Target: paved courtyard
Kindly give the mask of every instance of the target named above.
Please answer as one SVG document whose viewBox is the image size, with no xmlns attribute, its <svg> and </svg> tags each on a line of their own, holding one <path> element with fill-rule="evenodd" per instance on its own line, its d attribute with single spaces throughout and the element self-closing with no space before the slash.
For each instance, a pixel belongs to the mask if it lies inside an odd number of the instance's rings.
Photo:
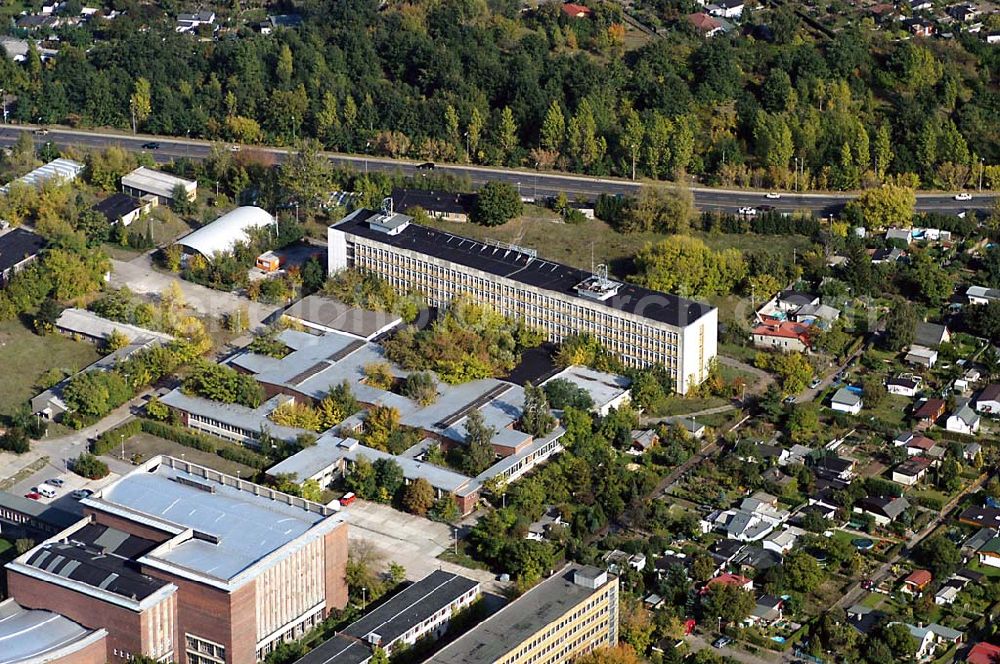
<svg viewBox="0 0 1000 664">
<path fill-rule="evenodd" d="M 360 500 L 340 512 L 350 526 L 349 541 L 366 541 L 384 556 L 387 563 L 392 561 L 405 566 L 407 579 L 416 580 L 437 569 L 441 569 L 479 580 L 485 590 L 496 593 L 502 593 L 504 586 L 495 580 L 495 575 L 487 571 L 469 569 L 437 558 L 446 548 L 454 545 L 453 534 L 454 530 L 451 526 L 401 512 L 385 505 Z"/>
</svg>

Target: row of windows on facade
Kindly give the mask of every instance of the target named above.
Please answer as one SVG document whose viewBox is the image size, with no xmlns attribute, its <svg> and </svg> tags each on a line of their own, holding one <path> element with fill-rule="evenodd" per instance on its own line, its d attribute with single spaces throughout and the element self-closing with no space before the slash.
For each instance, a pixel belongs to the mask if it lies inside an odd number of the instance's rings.
<svg viewBox="0 0 1000 664">
<path fill-rule="evenodd" d="M 562 648 L 554 659 L 561 661 L 583 643 L 592 639 L 596 635 L 605 631 L 608 626 L 608 619 L 600 614 L 573 626 L 569 633 L 556 640 L 550 639 L 562 629 L 554 626 L 549 628 L 544 635 L 538 637 L 518 650 L 507 662 L 522 661 L 526 664 L 531 664 L 543 658 L 552 659 L 551 652 L 558 648 Z M 574 636 L 573 640 L 567 643 L 566 638 Z M 539 650 L 535 649 L 544 644 Z M 522 659 L 527 655 L 528 659 Z M 600 618 L 595 621 L 595 617 Z"/>
<path fill-rule="evenodd" d="M 447 606 L 441 609 L 421 623 L 413 627 L 404 634 L 402 638 L 404 639 L 413 637 L 427 631 L 432 627 L 450 618 L 453 612 L 459 610 L 469 603 L 477 595 L 477 591 L 473 589 L 464 594 Z"/>
<path fill-rule="evenodd" d="M 540 643 L 563 629 L 567 626 L 578 622 L 582 616 L 590 612 L 596 607 L 606 602 L 607 591 L 592 598 L 584 605 L 576 609 L 573 613 L 566 616 L 558 622 L 551 624 L 545 632 L 539 634 L 530 642 L 524 645 L 519 653 L 522 654 L 530 651 Z M 574 633 L 586 625 L 592 623 L 595 617 L 599 617 L 603 614 L 596 614 L 589 617 L 575 626 L 572 631 Z"/>
<path fill-rule="evenodd" d="M 659 326 L 649 325 L 611 311 L 581 304 L 574 299 L 567 300 L 570 296 L 561 297 L 552 295 L 544 295 L 528 288 L 507 283 L 499 278 L 480 277 L 454 268 L 445 268 L 433 263 L 413 258 L 404 253 L 365 247 L 374 253 L 374 257 L 363 252 L 356 252 L 356 261 L 364 266 L 376 268 L 380 273 L 387 274 L 392 270 L 398 275 L 410 277 L 409 281 L 433 279 L 454 285 L 475 286 L 474 293 L 490 292 L 514 298 L 532 305 L 542 305 L 545 311 L 560 311 L 571 314 L 575 320 L 587 319 L 603 321 L 607 324 L 615 322 L 618 327 L 628 331 L 641 332 L 645 338 L 663 337 L 666 341 L 677 342 L 678 334 Z M 426 286 L 436 285 L 427 281 Z"/>
<path fill-rule="evenodd" d="M 650 329 L 642 332 L 629 332 L 619 329 L 622 323 L 636 324 L 623 318 L 604 315 L 604 321 L 561 317 L 550 308 L 533 306 L 510 300 L 478 295 L 478 299 L 491 303 L 506 317 L 523 318 L 527 326 L 543 328 L 558 340 L 587 329 L 596 335 L 612 350 L 623 356 L 627 364 L 661 363 L 670 366 L 675 365 L 678 352 L 676 344 L 676 334 L 669 333 L 675 343 L 656 338 L 656 334 L 667 335 L 662 332 Z M 438 297 L 430 296 L 431 303 L 439 305 L 450 301 L 456 293 L 451 289 L 441 289 L 436 291 Z M 408 289 L 410 285 L 406 280 L 389 277 L 389 281 L 398 288 Z"/>
<path fill-rule="evenodd" d="M 299 639 L 307 632 L 323 622 L 321 613 L 314 613 L 282 634 L 281 637 L 273 640 L 257 650 L 256 655 L 257 661 L 262 661 L 282 643 Z"/>
</svg>

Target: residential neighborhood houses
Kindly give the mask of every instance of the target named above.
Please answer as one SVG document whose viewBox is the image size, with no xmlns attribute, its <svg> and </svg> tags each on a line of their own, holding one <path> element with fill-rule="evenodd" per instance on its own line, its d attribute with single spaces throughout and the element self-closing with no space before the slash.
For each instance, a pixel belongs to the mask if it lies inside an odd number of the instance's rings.
<svg viewBox="0 0 1000 664">
<path fill-rule="evenodd" d="M 0 356 L 8 370 L 0 404 L 0 664 L 103 664 L 153 660 L 196 664 L 575 663 L 990 662 L 1000 650 L 994 623 L 1000 594 L 1000 483 L 997 448 L 1000 403 L 1000 246 L 971 155 L 927 174 L 961 192 L 909 199 L 909 182 L 873 163 L 902 138 L 874 127 L 846 89 L 809 80 L 807 63 L 788 81 L 761 80 L 760 101 L 712 106 L 720 137 L 750 120 L 761 143 L 804 140 L 778 126 L 800 111 L 843 126 L 839 164 L 764 191 L 739 189 L 764 179 L 728 140 L 692 141 L 687 168 L 672 163 L 703 120 L 700 114 L 662 115 L 654 98 L 674 74 L 650 71 L 645 102 L 608 108 L 595 96 L 589 117 L 556 103 L 529 172 L 515 147 L 520 128 L 501 109 L 472 123 L 466 109 L 446 104 L 449 136 L 421 136 L 419 147 L 364 123 L 394 101 L 386 91 L 342 98 L 339 86 L 319 106 L 296 107 L 298 69 L 315 64 L 285 56 L 285 41 L 312 34 L 315 8 L 242 7 L 247 19 L 210 4 L 170 8 L 168 36 L 207 53 L 238 47 L 249 29 L 276 45 L 263 77 L 285 80 L 276 98 L 301 117 L 273 117 L 255 133 L 239 75 L 204 81 L 226 90 L 219 141 L 191 151 L 186 144 L 59 150 L 63 128 L 34 128 L 5 154 L 0 226 Z M 727 0 L 697 3 L 645 35 L 660 45 L 666 30 L 684 29 L 705 81 L 718 75 L 709 55 L 745 39 L 787 47 L 773 8 Z M 584 58 L 630 59 L 635 48 L 604 20 L 626 10 L 590 2 L 519 8 L 505 17 L 548 12 L 560 31 L 547 34 L 585 73 Z M 866 28 L 912 44 L 954 29 L 967 45 L 988 7 L 910 2 L 865 9 Z M 634 160 L 698 182 L 693 193 L 622 178 L 595 132 L 613 113 L 634 114 Z M 915 57 L 892 66 L 928 77 L 925 95 L 953 94 L 956 115 L 974 94 L 962 76 Z M 707 171 L 725 158 L 736 195 L 760 197 L 759 205 L 706 207 Z M 14 23 L 28 41 L 77 20 L 75 7 L 25 11 Z M 485 5 L 452 22 L 442 7 L 407 7 L 413 21 L 426 10 L 435 35 L 501 15 Z M 829 34 L 812 6 L 786 10 L 844 57 L 843 26 Z M 323 126 L 325 141 L 270 147 L 262 137 L 283 121 L 292 135 Z M 956 151 L 957 124 L 927 127 L 927 150 Z M 841 209 L 794 209 L 822 198 L 835 181 L 852 184 Z M 371 136 L 381 161 L 348 154 L 342 134 Z M 549 192 L 561 169 L 585 163 L 578 192 Z M 124 96 L 139 142 L 146 103 L 141 85 Z M 900 194 L 905 214 L 869 199 Z M 509 31 L 510 48 L 527 48 L 518 31 Z M 666 208 L 691 193 L 691 210 Z M 72 64 L 64 50 L 48 68 Z M 396 15 L 390 3 L 371 12 Z"/>
</svg>

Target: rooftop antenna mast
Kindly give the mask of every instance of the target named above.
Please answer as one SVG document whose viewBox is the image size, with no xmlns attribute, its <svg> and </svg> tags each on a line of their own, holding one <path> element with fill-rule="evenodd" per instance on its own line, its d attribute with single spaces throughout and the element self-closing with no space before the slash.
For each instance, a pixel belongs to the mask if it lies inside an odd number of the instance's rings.
<svg viewBox="0 0 1000 664">
<path fill-rule="evenodd" d="M 392 216 L 394 213 L 394 203 L 392 197 L 387 197 L 381 200 L 380 209 L 384 215 L 388 216 Z"/>
</svg>

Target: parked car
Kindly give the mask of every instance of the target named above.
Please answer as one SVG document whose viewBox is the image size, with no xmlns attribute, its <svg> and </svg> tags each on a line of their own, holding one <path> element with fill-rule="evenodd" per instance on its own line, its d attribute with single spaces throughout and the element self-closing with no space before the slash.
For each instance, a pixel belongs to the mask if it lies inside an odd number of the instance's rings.
<svg viewBox="0 0 1000 664">
<path fill-rule="evenodd" d="M 783 403 L 789 405 L 794 404 L 796 400 L 796 396 L 794 395 L 790 395 L 783 400 Z"/>
<path fill-rule="evenodd" d="M 36 500 L 40 500 L 42 496 L 38 492 L 34 491 L 30 491 L 24 495 L 24 497 L 29 499 Z"/>
<path fill-rule="evenodd" d="M 94 491 L 87 489 L 79 489 L 74 491 L 73 491 L 71 495 L 73 499 L 80 500 L 90 497 L 94 494 Z"/>
<path fill-rule="evenodd" d="M 973 197 L 970 193 L 966 192 L 962 192 L 954 195 L 954 200 L 959 201 L 971 201 Z"/>
<path fill-rule="evenodd" d="M 160 144 L 157 142 L 148 142 L 141 145 L 142 149 L 152 150 L 156 150 L 160 148 Z"/>
<path fill-rule="evenodd" d="M 240 147 L 239 145 L 235 144 L 229 146 L 229 148 L 228 148 L 230 152 L 239 152 L 241 148 Z"/>
<path fill-rule="evenodd" d="M 821 384 L 822 380 L 820 377 L 815 377 L 809 384 L 810 389 L 814 389 L 816 388 Z"/>
<path fill-rule="evenodd" d="M 340 498 L 339 502 L 342 507 L 346 507 L 350 505 L 356 501 L 356 495 L 352 492 L 347 492 L 344 496 Z"/>
<path fill-rule="evenodd" d="M 769 192 L 764 196 L 768 199 L 779 199 L 781 198 L 781 194 L 777 192 Z"/>
<path fill-rule="evenodd" d="M 51 485 L 43 484 L 38 487 L 33 488 L 33 492 L 36 492 L 47 498 L 55 498 L 57 494 L 56 490 Z"/>
<path fill-rule="evenodd" d="M 58 487 L 62 487 L 65 483 L 63 479 L 57 478 L 52 478 L 45 481 L 46 483 L 58 488 Z"/>
<path fill-rule="evenodd" d="M 732 642 L 731 638 L 723 636 L 714 641 L 712 645 L 715 648 L 724 648 Z"/>
</svg>

